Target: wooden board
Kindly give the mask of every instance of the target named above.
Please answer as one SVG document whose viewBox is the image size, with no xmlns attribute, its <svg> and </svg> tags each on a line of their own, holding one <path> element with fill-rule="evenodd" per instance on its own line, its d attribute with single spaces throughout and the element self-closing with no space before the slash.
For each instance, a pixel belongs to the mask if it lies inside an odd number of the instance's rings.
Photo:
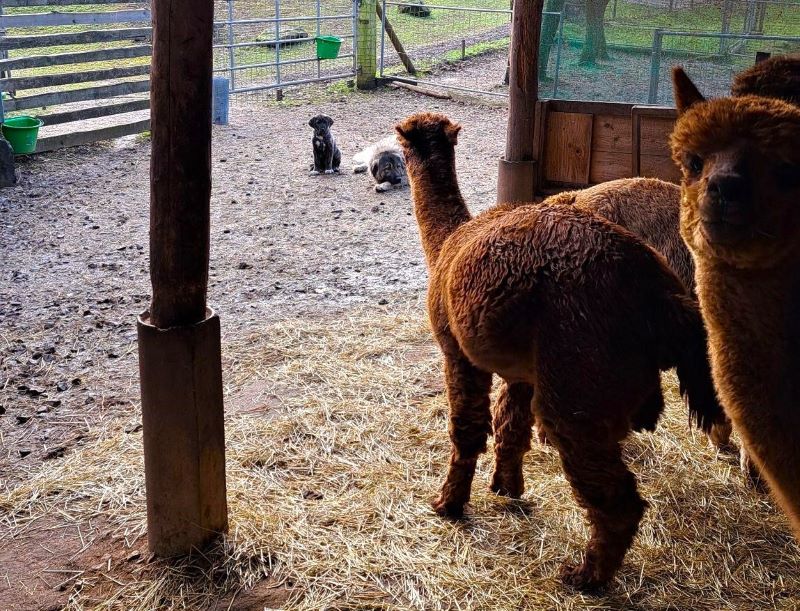
<svg viewBox="0 0 800 611">
<path fill-rule="evenodd" d="M 0 90 L 13 92 L 32 89 L 51 87 L 55 87 L 72 84 L 96 81 L 105 81 L 140 76 L 149 74 L 150 70 L 149 64 L 101 70 L 87 70 L 68 73 L 14 78 L 0 79 Z"/>
<path fill-rule="evenodd" d="M 592 151 L 612 152 L 623 153 L 630 153 L 631 147 L 631 117 L 611 115 L 594 115 L 593 126 Z"/>
<path fill-rule="evenodd" d="M 43 121 L 45 126 L 61 124 L 76 121 L 81 121 L 101 117 L 117 114 L 140 111 L 149 109 L 150 105 L 150 99 L 143 99 L 141 100 L 129 101 L 116 104 L 107 104 L 100 106 L 94 106 L 77 110 L 37 115 L 37 117 Z"/>
<path fill-rule="evenodd" d="M 590 184 L 596 184 L 621 178 L 631 177 L 631 152 L 619 152 L 593 151 L 591 157 L 589 180 Z"/>
<path fill-rule="evenodd" d="M 3 0 L 2 4 L 4 8 L 17 7 L 31 7 L 54 6 L 89 5 L 101 4 L 120 4 L 124 3 L 129 4 L 132 0 Z"/>
<path fill-rule="evenodd" d="M 592 114 L 549 112 L 546 127 L 544 154 L 544 181 L 576 186 L 587 186 L 589 182 L 593 118 Z"/>
<path fill-rule="evenodd" d="M 645 117 L 641 117 L 640 122 L 640 148 L 641 154 L 657 155 L 671 157 L 669 142 L 670 135 L 674 127 L 674 121 L 670 119 Z"/>
<path fill-rule="evenodd" d="M 640 168 L 639 175 L 645 177 L 651 177 L 675 183 L 680 183 L 680 173 L 675 163 L 671 158 L 658 155 L 641 154 L 640 159 Z"/>
<path fill-rule="evenodd" d="M 6 37 L 0 40 L 0 50 L 9 50 L 27 48 L 38 48 L 42 47 L 76 45 L 115 41 L 134 40 L 149 40 L 152 32 L 151 27 L 127 28 L 85 31 L 81 32 L 39 35 Z"/>
<path fill-rule="evenodd" d="M 133 10 L 98 12 L 65 12 L 31 13 L 0 16 L 0 29 L 36 27 L 46 27 L 72 25 L 87 25 L 117 23 L 126 23 L 142 21 L 151 22 L 151 16 L 150 11 L 146 9 Z"/>
<path fill-rule="evenodd" d="M 36 152 L 38 153 L 55 150 L 67 147 L 74 146 L 140 133 L 150 129 L 150 120 L 148 119 L 132 123 L 101 128 L 94 130 L 81 131 L 68 134 L 40 138 L 37 142 Z"/>
<path fill-rule="evenodd" d="M 23 97 L 4 101 L 3 105 L 5 112 L 50 106 L 67 103 L 100 99 L 145 92 L 151 88 L 148 80 L 139 81 L 127 82 L 81 89 L 63 91 Z"/>
<path fill-rule="evenodd" d="M 89 62 L 106 61 L 144 57 L 150 56 L 153 48 L 149 45 L 138 45 L 140 46 L 124 47 L 83 52 L 65 53 L 46 55 L 37 55 L 26 57 L 0 60 L 0 71 L 5 71 L 44 67 Z"/>
</svg>

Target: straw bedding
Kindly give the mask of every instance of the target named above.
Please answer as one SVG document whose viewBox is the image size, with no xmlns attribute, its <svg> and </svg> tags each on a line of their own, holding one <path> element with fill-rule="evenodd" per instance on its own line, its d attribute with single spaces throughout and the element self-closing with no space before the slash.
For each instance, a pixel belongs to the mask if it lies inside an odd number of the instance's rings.
<svg viewBox="0 0 800 611">
<path fill-rule="evenodd" d="M 156 561 L 122 564 L 117 573 L 91 572 L 74 581 L 68 609 L 200 609 L 217 605 L 222 592 L 234 593 L 265 581 L 284 592 L 284 609 L 792 609 L 800 605 L 800 552 L 769 500 L 745 488 L 734 457 L 716 454 L 699 434 L 690 432 L 672 374 L 667 376 L 668 408 L 656 434 L 633 435 L 626 447 L 627 459 L 639 479 L 642 495 L 650 504 L 638 536 L 610 590 L 601 597 L 584 597 L 565 590 L 556 575 L 562 561 L 578 555 L 588 533 L 553 450 L 536 445 L 525 460 L 526 492 L 522 501 L 508 501 L 487 491 L 492 452 L 480 461 L 470 510 L 464 522 L 449 522 L 435 516 L 428 506 L 442 479 L 449 451 L 439 356 L 430 338 L 422 305 L 414 303 L 385 312 L 368 307 L 334 319 L 294 319 L 275 323 L 260 334 L 225 346 L 227 397 L 227 466 L 231 527 L 227 539 L 205 555 L 171 564 Z M 20 486 L 0 495 L 0 540 L 30 528 L 47 515 L 72 523 L 100 519 L 124 547 L 143 547 L 145 525 L 141 433 L 126 434 L 119 423 L 109 423 L 97 440 L 56 463 L 42 463 Z M 267 399 L 261 409 L 236 410 L 238 390 L 256 385 Z"/>
</svg>

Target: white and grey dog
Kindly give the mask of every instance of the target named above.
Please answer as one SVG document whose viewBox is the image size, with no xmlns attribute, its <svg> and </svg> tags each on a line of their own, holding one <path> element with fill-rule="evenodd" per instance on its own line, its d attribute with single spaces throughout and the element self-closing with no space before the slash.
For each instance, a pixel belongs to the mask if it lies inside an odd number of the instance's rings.
<svg viewBox="0 0 800 611">
<path fill-rule="evenodd" d="M 369 172 L 376 184 L 375 192 L 385 192 L 395 188 L 400 188 L 408 185 L 404 156 L 396 137 L 392 135 L 385 138 L 376 143 L 369 146 L 353 157 L 353 173 Z"/>
</svg>

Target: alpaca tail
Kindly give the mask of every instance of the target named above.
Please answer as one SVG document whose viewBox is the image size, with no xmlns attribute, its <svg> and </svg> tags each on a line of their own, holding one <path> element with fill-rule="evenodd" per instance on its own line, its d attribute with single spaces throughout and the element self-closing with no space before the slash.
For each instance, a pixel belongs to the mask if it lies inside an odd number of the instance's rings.
<svg viewBox="0 0 800 611">
<path fill-rule="evenodd" d="M 679 328 L 684 332 L 675 334 L 670 338 L 674 352 L 680 393 L 688 408 L 690 418 L 698 428 L 708 434 L 715 425 L 722 426 L 727 425 L 727 418 L 719 402 L 713 383 L 707 345 L 707 335 L 696 302 L 686 297 L 679 298 L 680 306 L 676 313 L 679 318 Z"/>
</svg>

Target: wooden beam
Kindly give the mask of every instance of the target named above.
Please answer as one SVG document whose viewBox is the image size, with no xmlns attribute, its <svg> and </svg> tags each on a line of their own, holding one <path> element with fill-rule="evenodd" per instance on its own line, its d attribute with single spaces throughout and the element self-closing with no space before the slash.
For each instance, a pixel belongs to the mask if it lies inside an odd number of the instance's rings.
<svg viewBox="0 0 800 611">
<path fill-rule="evenodd" d="M 4 71 L 46 67 L 70 64 L 94 62 L 147 57 L 151 55 L 153 49 L 148 45 L 138 45 L 138 46 L 103 49 L 92 51 L 43 55 L 35 55 L 27 57 L 0 60 L 0 72 Z"/>
<path fill-rule="evenodd" d="M 55 92 L 22 97 L 3 101 L 3 107 L 5 112 L 50 106 L 74 102 L 103 99 L 116 96 L 147 92 L 150 88 L 150 81 L 142 80 L 87 88 Z"/>
<path fill-rule="evenodd" d="M 536 190 L 535 148 L 534 137 L 536 104 L 538 100 L 538 57 L 543 5 L 544 0 L 517 0 L 514 5 L 511 40 L 509 78 L 509 114 L 504 158 L 500 159 L 497 194 L 498 203 L 507 202 L 533 202 Z"/>
<path fill-rule="evenodd" d="M 151 116 L 152 150 L 150 172 L 150 274 L 153 294 L 149 311 L 140 315 L 138 324 L 149 548 L 161 557 L 183 554 L 204 546 L 227 529 L 223 410 L 219 318 L 206 308 L 210 237 L 212 50 L 214 0 L 153 0 L 153 38 Z"/>
<path fill-rule="evenodd" d="M 372 6 L 373 0 L 358 0 L 357 4 L 358 8 L 356 22 L 357 31 L 355 41 L 356 67 L 357 71 L 356 80 L 357 89 L 368 90 L 375 89 L 377 83 L 376 79 L 377 59 L 376 47 L 377 43 L 376 24 L 376 12 Z"/>
<path fill-rule="evenodd" d="M 0 15 L 0 29 L 31 27 L 47 27 L 73 25 L 90 25 L 114 23 L 126 23 L 151 20 L 150 10 L 142 9 L 133 10 L 98 12 L 59 12 Z"/>
<path fill-rule="evenodd" d="M 535 106 L 538 99 L 538 63 L 539 43 L 543 5 L 543 0 L 519 0 L 515 5 L 512 26 L 510 62 L 509 97 L 509 114 L 505 157 L 507 161 L 534 161 L 534 145 L 533 141 Z"/>
<path fill-rule="evenodd" d="M 146 119 L 132 123 L 110 126 L 97 129 L 80 131 L 59 135 L 42 137 L 37 140 L 36 152 L 39 153 L 106 140 L 141 133 L 150 129 L 150 121 Z"/>
<path fill-rule="evenodd" d="M 393 28 L 387 16 L 383 17 L 383 11 L 381 5 L 380 0 L 376 0 L 376 5 L 375 3 L 377 18 L 384 24 L 385 30 L 401 61 L 409 74 L 416 75 L 417 73 L 416 69 Z"/>
<path fill-rule="evenodd" d="M 119 68 L 115 68 L 100 70 L 80 71 L 68 73 L 0 79 L 0 91 L 16 91 L 50 87 L 56 87 L 71 84 L 98 81 L 105 81 L 147 75 L 150 70 L 150 65 L 141 65 Z"/>
<path fill-rule="evenodd" d="M 0 50 L 12 50 L 16 49 L 89 44 L 94 43 L 130 40 L 142 41 L 149 40 L 151 33 L 151 27 L 129 28 L 98 30 L 91 30 L 80 32 L 39 35 L 6 37 L 0 40 Z"/>
<path fill-rule="evenodd" d="M 115 104 L 107 104 L 76 110 L 55 113 L 43 114 L 38 114 L 37 117 L 43 121 L 45 126 L 61 124 L 76 121 L 80 121 L 112 115 L 147 110 L 150 106 L 150 100 L 148 99 L 137 100 Z"/>
<path fill-rule="evenodd" d="M 82 5 L 111 4 L 129 4 L 132 0 L 3 0 L 3 4 L 4 8 L 21 7 L 63 6 Z"/>
</svg>

